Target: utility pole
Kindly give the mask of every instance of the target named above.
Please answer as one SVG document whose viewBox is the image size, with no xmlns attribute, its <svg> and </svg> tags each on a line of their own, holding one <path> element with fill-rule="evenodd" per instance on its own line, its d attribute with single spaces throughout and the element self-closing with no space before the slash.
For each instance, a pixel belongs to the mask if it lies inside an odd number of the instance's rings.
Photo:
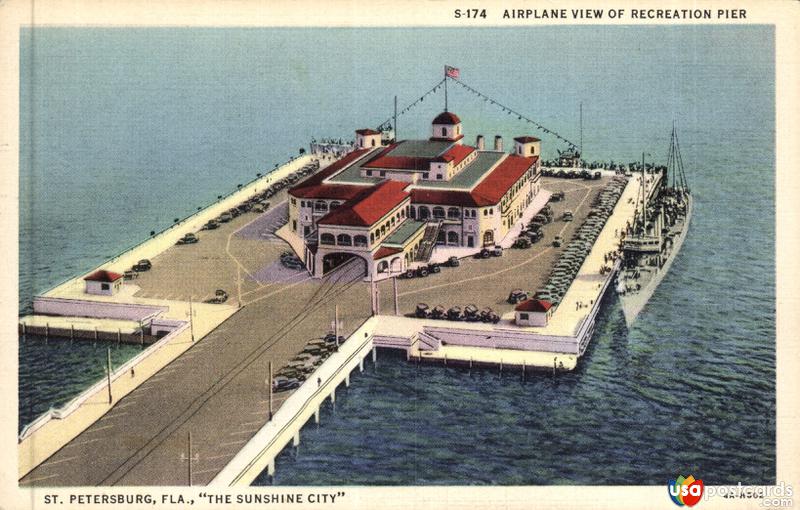
<svg viewBox="0 0 800 510">
<path fill-rule="evenodd" d="M 193 485 L 193 475 L 192 462 L 196 462 L 199 461 L 199 454 L 192 455 L 192 435 L 189 430 L 188 434 L 188 438 L 187 451 L 188 455 L 181 453 L 181 461 L 187 462 L 188 487 Z"/>
<path fill-rule="evenodd" d="M 394 99 L 394 114 L 393 119 L 394 139 L 395 141 L 398 140 L 397 119 L 397 97 L 395 94 Z"/>
<path fill-rule="evenodd" d="M 269 419 L 271 422 L 273 415 L 273 368 L 272 361 L 269 361 L 268 366 L 269 377 L 268 384 L 268 401 L 269 399 L 268 414 Z"/>
<path fill-rule="evenodd" d="M 392 279 L 393 281 L 394 303 L 394 311 L 396 316 L 399 316 L 399 304 L 398 291 L 397 276 L 396 273 Z"/>
<path fill-rule="evenodd" d="M 335 304 L 335 309 L 334 324 L 335 344 L 338 349 L 339 346 L 339 329 L 338 308 L 338 304 Z"/>
<path fill-rule="evenodd" d="M 189 301 L 189 319 L 190 325 L 191 341 L 194 342 L 195 340 L 194 332 L 193 327 L 193 313 L 192 296 L 190 296 Z"/>
<path fill-rule="evenodd" d="M 112 396 L 111 383 L 111 379 L 112 367 L 111 360 L 110 347 L 107 347 L 107 375 L 108 397 L 108 404 L 112 404 L 113 400 Z"/>
</svg>

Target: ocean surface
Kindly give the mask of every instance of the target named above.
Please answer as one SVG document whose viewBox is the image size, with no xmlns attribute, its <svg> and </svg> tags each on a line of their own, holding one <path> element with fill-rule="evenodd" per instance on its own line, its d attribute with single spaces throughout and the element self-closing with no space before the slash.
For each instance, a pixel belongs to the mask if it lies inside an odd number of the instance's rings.
<svg viewBox="0 0 800 510">
<path fill-rule="evenodd" d="M 512 29 L 149 29 L 45 28 L 23 31 L 21 43 L 20 313 L 29 312 L 32 296 L 93 267 L 243 183 L 287 160 L 314 137 L 352 138 L 354 128 L 375 127 L 390 117 L 395 94 L 401 110 L 440 80 L 444 63 L 461 68 L 461 80 L 578 144 L 578 110 L 583 102 L 583 147 L 586 160 L 638 161 L 642 156 L 665 164 L 671 125 L 675 120 L 696 206 L 689 235 L 670 272 L 632 328 L 627 330 L 617 300 L 609 298 L 590 348 L 575 372 L 555 377 L 538 373 L 521 382 L 518 374 L 414 365 L 385 352 L 323 413 L 321 425 L 304 428 L 300 450 L 284 452 L 278 460 L 274 484 L 660 484 L 680 474 L 702 478 L 706 484 L 768 484 L 775 483 L 774 30 L 767 26 L 563 27 Z M 104 346 L 33 339 L 20 343 L 20 423 L 63 401 L 101 377 Z M 546 159 L 565 146 L 451 82 L 448 107 L 462 118 L 467 141 L 478 135 L 541 136 Z M 399 138 L 423 138 L 444 100 L 441 88 L 398 119 Z M 135 354 L 136 348 L 114 351 L 120 361 Z"/>
</svg>

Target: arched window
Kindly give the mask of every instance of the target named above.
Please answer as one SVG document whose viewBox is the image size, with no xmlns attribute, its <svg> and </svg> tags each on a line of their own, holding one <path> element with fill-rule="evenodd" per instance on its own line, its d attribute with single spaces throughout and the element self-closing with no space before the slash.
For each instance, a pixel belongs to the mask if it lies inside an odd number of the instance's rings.
<svg viewBox="0 0 800 510">
<path fill-rule="evenodd" d="M 437 240 L 436 243 L 439 244 L 445 244 L 445 232 L 440 230 L 437 236 Z"/>
<path fill-rule="evenodd" d="M 370 243 L 374 243 L 375 239 L 375 235 L 374 233 L 370 233 Z"/>
<path fill-rule="evenodd" d="M 424 219 L 428 219 L 430 216 L 430 212 L 427 206 L 420 206 L 418 212 L 419 219 L 424 220 Z"/>
<path fill-rule="evenodd" d="M 334 245 L 335 243 L 335 239 L 333 234 L 327 233 L 323 233 L 320 237 L 320 244 L 329 245 Z"/>
<path fill-rule="evenodd" d="M 366 247 L 367 245 L 367 240 L 366 236 L 360 235 L 356 235 L 353 239 L 353 245 L 357 247 Z"/>
<path fill-rule="evenodd" d="M 327 203 L 321 200 L 319 200 L 315 202 L 314 207 L 315 211 L 321 212 L 325 212 L 329 210 L 328 209 Z"/>
<path fill-rule="evenodd" d="M 395 223 L 395 219 L 393 216 L 391 219 L 391 225 L 393 226 Z"/>
<path fill-rule="evenodd" d="M 341 204 L 341 203 L 337 201 L 333 201 L 332 203 L 331 201 L 329 208 L 331 211 L 340 206 Z"/>
<path fill-rule="evenodd" d="M 378 263 L 377 269 L 379 273 L 383 273 L 387 271 L 389 265 L 387 261 L 386 262 L 385 260 Z"/>
<path fill-rule="evenodd" d="M 390 265 L 393 271 L 401 271 L 402 269 L 402 263 L 400 257 L 396 257 L 391 260 L 391 261 Z"/>
<path fill-rule="evenodd" d="M 343 246 L 351 246 L 352 244 L 352 240 L 349 234 L 339 234 L 337 237 L 337 244 Z"/>
<path fill-rule="evenodd" d="M 449 219 L 456 219 L 460 218 L 460 212 L 458 208 L 454 207 L 450 207 L 449 209 L 448 207 L 447 215 Z"/>
<path fill-rule="evenodd" d="M 444 219 L 445 217 L 445 211 L 443 207 L 438 206 L 433 208 L 433 217 L 436 219 Z"/>
<path fill-rule="evenodd" d="M 374 137 L 372 140 L 372 144 L 370 144 L 374 147 L 376 144 Z"/>
<path fill-rule="evenodd" d="M 452 231 L 447 233 L 447 243 L 449 244 L 453 244 L 458 245 L 459 243 L 459 236 L 457 232 Z"/>
<path fill-rule="evenodd" d="M 446 137 L 447 131 L 445 127 L 442 127 L 441 130 L 441 135 L 442 137 Z"/>
<path fill-rule="evenodd" d="M 410 208 L 409 212 L 409 216 L 411 219 L 415 219 L 416 217 L 416 209 L 414 208 Z"/>
</svg>

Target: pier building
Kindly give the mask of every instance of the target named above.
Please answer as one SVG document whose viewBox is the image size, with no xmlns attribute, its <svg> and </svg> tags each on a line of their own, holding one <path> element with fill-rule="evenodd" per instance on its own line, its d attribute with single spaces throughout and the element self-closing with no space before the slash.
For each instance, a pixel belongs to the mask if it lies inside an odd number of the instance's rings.
<svg viewBox="0 0 800 510">
<path fill-rule="evenodd" d="M 100 269 L 92 273 L 84 278 L 85 284 L 85 293 L 99 295 L 115 295 L 121 289 L 123 281 L 123 275 L 115 272 Z"/>
<path fill-rule="evenodd" d="M 296 236 L 304 253 L 299 253 L 311 274 L 319 278 L 346 260 L 357 256 L 363 260 L 365 276 L 378 279 L 428 263 L 437 247 L 479 248 L 497 245 L 521 218 L 524 211 L 540 191 L 540 139 L 529 136 L 516 137 L 512 154 L 503 152 L 503 139 L 496 135 L 492 149 L 486 149 L 483 135 L 478 135 L 475 146 L 465 145 L 461 119 L 453 112 L 442 112 L 432 120 L 430 138 L 423 140 L 390 141 L 382 139 L 380 132 L 368 129 L 357 129 L 354 150 L 335 163 L 291 188 L 288 217 L 291 235 Z"/>
</svg>

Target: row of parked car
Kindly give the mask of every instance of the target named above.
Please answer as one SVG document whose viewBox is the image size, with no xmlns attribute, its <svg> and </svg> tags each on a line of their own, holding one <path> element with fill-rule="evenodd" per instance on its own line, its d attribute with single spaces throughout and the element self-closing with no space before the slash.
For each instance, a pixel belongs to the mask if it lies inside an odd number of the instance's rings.
<svg viewBox="0 0 800 510">
<path fill-rule="evenodd" d="M 306 165 L 289 175 L 277 181 L 264 190 L 236 206 L 223 213 L 215 219 L 209 221 L 201 228 L 204 230 L 211 230 L 219 228 L 220 224 L 228 222 L 246 212 L 262 213 L 269 209 L 270 205 L 269 199 L 283 189 L 297 182 L 303 177 L 312 173 L 319 168 L 319 162 L 315 161 Z"/>
<path fill-rule="evenodd" d="M 566 170 L 562 168 L 543 168 L 540 175 L 547 177 L 570 178 L 580 178 L 586 180 L 599 180 L 602 175 L 600 171 L 591 172 L 585 169 L 580 170 L 576 169 L 572 169 Z"/>
<path fill-rule="evenodd" d="M 441 264 L 437 263 L 432 263 L 412 269 L 408 269 L 398 277 L 408 279 L 418 277 L 426 277 L 432 274 L 440 273 L 442 267 L 458 267 L 460 264 L 459 258 L 452 256 L 446 262 Z"/>
<path fill-rule="evenodd" d="M 571 284 L 586 257 L 589 253 L 624 189 L 626 182 L 625 177 L 614 177 L 610 182 L 598 195 L 592 203 L 590 212 L 586 219 L 576 231 L 554 266 L 546 284 L 534 294 L 537 299 L 545 299 L 556 305 L 562 300 L 564 295 Z M 511 303 L 511 294 L 508 299 Z"/>
<path fill-rule="evenodd" d="M 538 242 L 542 239 L 544 235 L 542 231 L 543 226 L 550 223 L 554 220 L 554 212 L 549 204 L 540 210 L 538 214 L 533 217 L 526 227 L 520 234 L 514 244 L 514 248 L 525 249 L 530 248 L 533 244 Z"/>
<path fill-rule="evenodd" d="M 311 340 L 302 351 L 293 357 L 286 366 L 278 371 L 272 381 L 273 391 L 278 392 L 286 391 L 297 388 L 345 341 L 343 336 L 338 336 L 338 342 L 334 333 L 329 333 L 324 337 Z"/>
<path fill-rule="evenodd" d="M 148 271 L 152 268 L 152 264 L 150 260 L 146 259 L 142 259 L 135 263 L 130 270 L 125 271 L 123 275 L 125 280 L 130 280 L 134 279 L 138 277 L 138 273 Z"/>
<path fill-rule="evenodd" d="M 426 303 L 418 303 L 416 307 L 415 314 L 416 318 L 422 318 L 444 320 L 474 322 L 499 323 L 500 317 L 489 307 L 479 310 L 477 306 L 473 304 L 466 305 L 463 309 L 459 306 L 454 306 L 446 310 L 442 305 L 437 305 L 431 309 Z"/>
</svg>

